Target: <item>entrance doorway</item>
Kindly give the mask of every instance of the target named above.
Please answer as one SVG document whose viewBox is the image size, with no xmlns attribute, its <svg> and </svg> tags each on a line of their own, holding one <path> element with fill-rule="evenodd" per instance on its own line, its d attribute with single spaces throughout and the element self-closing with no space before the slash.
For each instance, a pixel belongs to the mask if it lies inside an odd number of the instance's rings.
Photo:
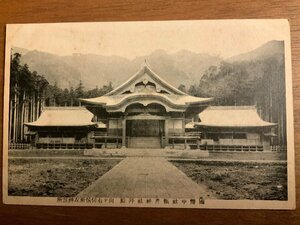
<svg viewBox="0 0 300 225">
<path fill-rule="evenodd" d="M 164 121 L 162 120 L 127 120 L 126 123 L 126 135 L 128 138 L 128 147 L 131 148 L 161 148 L 161 137 L 163 136 L 164 130 Z"/>
<path fill-rule="evenodd" d="M 161 137 L 162 133 L 163 135 L 164 127 L 164 121 L 160 120 L 128 120 L 126 126 L 126 132 L 127 136 L 132 137 Z"/>
</svg>

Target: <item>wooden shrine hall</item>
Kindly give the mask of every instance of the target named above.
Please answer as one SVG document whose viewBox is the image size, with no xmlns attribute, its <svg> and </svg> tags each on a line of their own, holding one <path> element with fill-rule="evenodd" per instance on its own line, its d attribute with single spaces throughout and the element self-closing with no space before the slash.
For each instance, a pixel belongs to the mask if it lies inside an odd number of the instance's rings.
<svg viewBox="0 0 300 225">
<path fill-rule="evenodd" d="M 105 95 L 96 98 L 80 99 L 83 107 L 46 107 L 37 121 L 24 124 L 29 127 L 29 132 L 32 137 L 33 145 L 38 148 L 54 148 L 58 149 L 73 148 L 165 148 L 215 150 L 253 150 L 257 151 L 270 149 L 270 141 L 275 134 L 271 130 L 276 124 L 263 121 L 259 116 L 254 106 L 228 106 L 208 107 L 213 99 L 196 97 L 191 96 L 181 91 L 162 79 L 145 64 L 139 71 L 124 83 Z"/>
<path fill-rule="evenodd" d="M 127 81 L 121 85 L 105 95 L 100 97 L 81 100 L 85 107 L 95 115 L 95 121 L 106 124 L 106 130 L 104 134 L 101 130 L 95 132 L 94 138 L 96 147 L 103 144 L 110 144 L 116 141 L 121 144 L 123 148 L 163 148 L 168 146 L 170 142 L 170 138 L 176 139 L 176 141 L 186 145 L 190 141 L 197 141 L 198 137 L 186 137 L 185 132 L 185 125 L 191 121 L 193 117 L 198 116 L 199 113 L 205 109 L 212 100 L 211 98 L 204 98 L 194 97 L 187 94 L 174 87 L 165 81 L 149 68 L 146 62 L 141 69 Z"/>
</svg>

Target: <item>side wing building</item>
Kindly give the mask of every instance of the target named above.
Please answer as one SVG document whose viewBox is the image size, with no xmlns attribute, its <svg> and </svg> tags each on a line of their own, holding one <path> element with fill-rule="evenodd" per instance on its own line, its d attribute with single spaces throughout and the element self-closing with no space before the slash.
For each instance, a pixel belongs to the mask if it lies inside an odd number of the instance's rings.
<svg viewBox="0 0 300 225">
<path fill-rule="evenodd" d="M 226 150 L 249 151 L 257 151 L 270 150 L 271 137 L 277 136 L 270 131 L 277 124 L 264 121 L 259 116 L 255 107 L 253 106 L 211 106 L 199 114 L 200 122 L 196 122 L 194 125 L 194 129 L 201 131 L 201 142 L 202 148 L 209 150 Z"/>
</svg>

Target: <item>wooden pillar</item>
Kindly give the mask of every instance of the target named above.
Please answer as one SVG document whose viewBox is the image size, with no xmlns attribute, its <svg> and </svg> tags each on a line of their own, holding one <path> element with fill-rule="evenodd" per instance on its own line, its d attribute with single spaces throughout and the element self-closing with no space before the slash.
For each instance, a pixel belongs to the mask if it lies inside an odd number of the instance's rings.
<svg viewBox="0 0 300 225">
<path fill-rule="evenodd" d="M 36 134 L 35 134 L 33 143 L 32 147 L 35 148 L 38 142 L 39 138 L 39 134 L 36 130 Z"/>
<path fill-rule="evenodd" d="M 124 117 L 122 120 L 122 148 L 126 148 L 126 120 Z"/>
<path fill-rule="evenodd" d="M 163 147 L 168 148 L 169 148 L 169 135 L 168 130 L 169 132 L 168 125 L 168 119 L 165 119 L 164 131 L 165 135 L 165 146 Z"/>
<path fill-rule="evenodd" d="M 95 142 L 96 144 L 95 131 L 91 131 L 88 135 L 90 136 L 88 139 L 88 143 L 90 139 L 91 143 L 92 141 L 92 147 L 95 148 L 96 147 Z M 93 137 L 95 138 L 92 138 Z"/>
</svg>

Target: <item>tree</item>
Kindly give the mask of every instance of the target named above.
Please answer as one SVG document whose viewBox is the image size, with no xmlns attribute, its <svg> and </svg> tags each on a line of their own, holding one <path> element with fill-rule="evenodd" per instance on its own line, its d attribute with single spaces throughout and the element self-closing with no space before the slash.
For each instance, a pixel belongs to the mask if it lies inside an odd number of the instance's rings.
<svg viewBox="0 0 300 225">
<path fill-rule="evenodd" d="M 84 97 L 85 96 L 84 87 L 82 82 L 81 79 L 76 89 L 75 90 L 75 105 L 77 106 L 81 104 L 79 100 L 79 99 Z"/>
<path fill-rule="evenodd" d="M 187 93 L 186 88 L 186 86 L 182 84 L 180 84 L 178 88 L 180 90 L 185 93 Z"/>
<path fill-rule="evenodd" d="M 265 59 L 260 59 L 251 61 L 230 63 L 224 62 L 219 65 L 219 67 L 209 67 L 204 73 L 198 84 L 191 85 L 188 92 L 190 95 L 202 97 L 214 97 L 213 105 L 255 105 L 262 119 L 278 124 L 276 128 L 278 136 L 277 140 L 274 140 L 273 144 L 286 145 L 286 119 L 285 84 L 285 79 L 284 56 L 282 53 Z"/>
<path fill-rule="evenodd" d="M 11 64 L 10 66 L 11 70 L 10 75 L 10 98 L 9 121 L 9 136 L 10 142 L 14 142 L 13 143 L 26 141 L 26 128 L 24 125 L 25 122 L 30 122 L 36 120 L 40 114 L 41 110 L 44 92 L 45 87 L 48 85 L 48 81 L 44 77 L 37 74 L 37 72 L 31 72 L 27 64 L 21 66 L 20 62 L 21 54 L 15 53 L 11 58 Z"/>
</svg>

